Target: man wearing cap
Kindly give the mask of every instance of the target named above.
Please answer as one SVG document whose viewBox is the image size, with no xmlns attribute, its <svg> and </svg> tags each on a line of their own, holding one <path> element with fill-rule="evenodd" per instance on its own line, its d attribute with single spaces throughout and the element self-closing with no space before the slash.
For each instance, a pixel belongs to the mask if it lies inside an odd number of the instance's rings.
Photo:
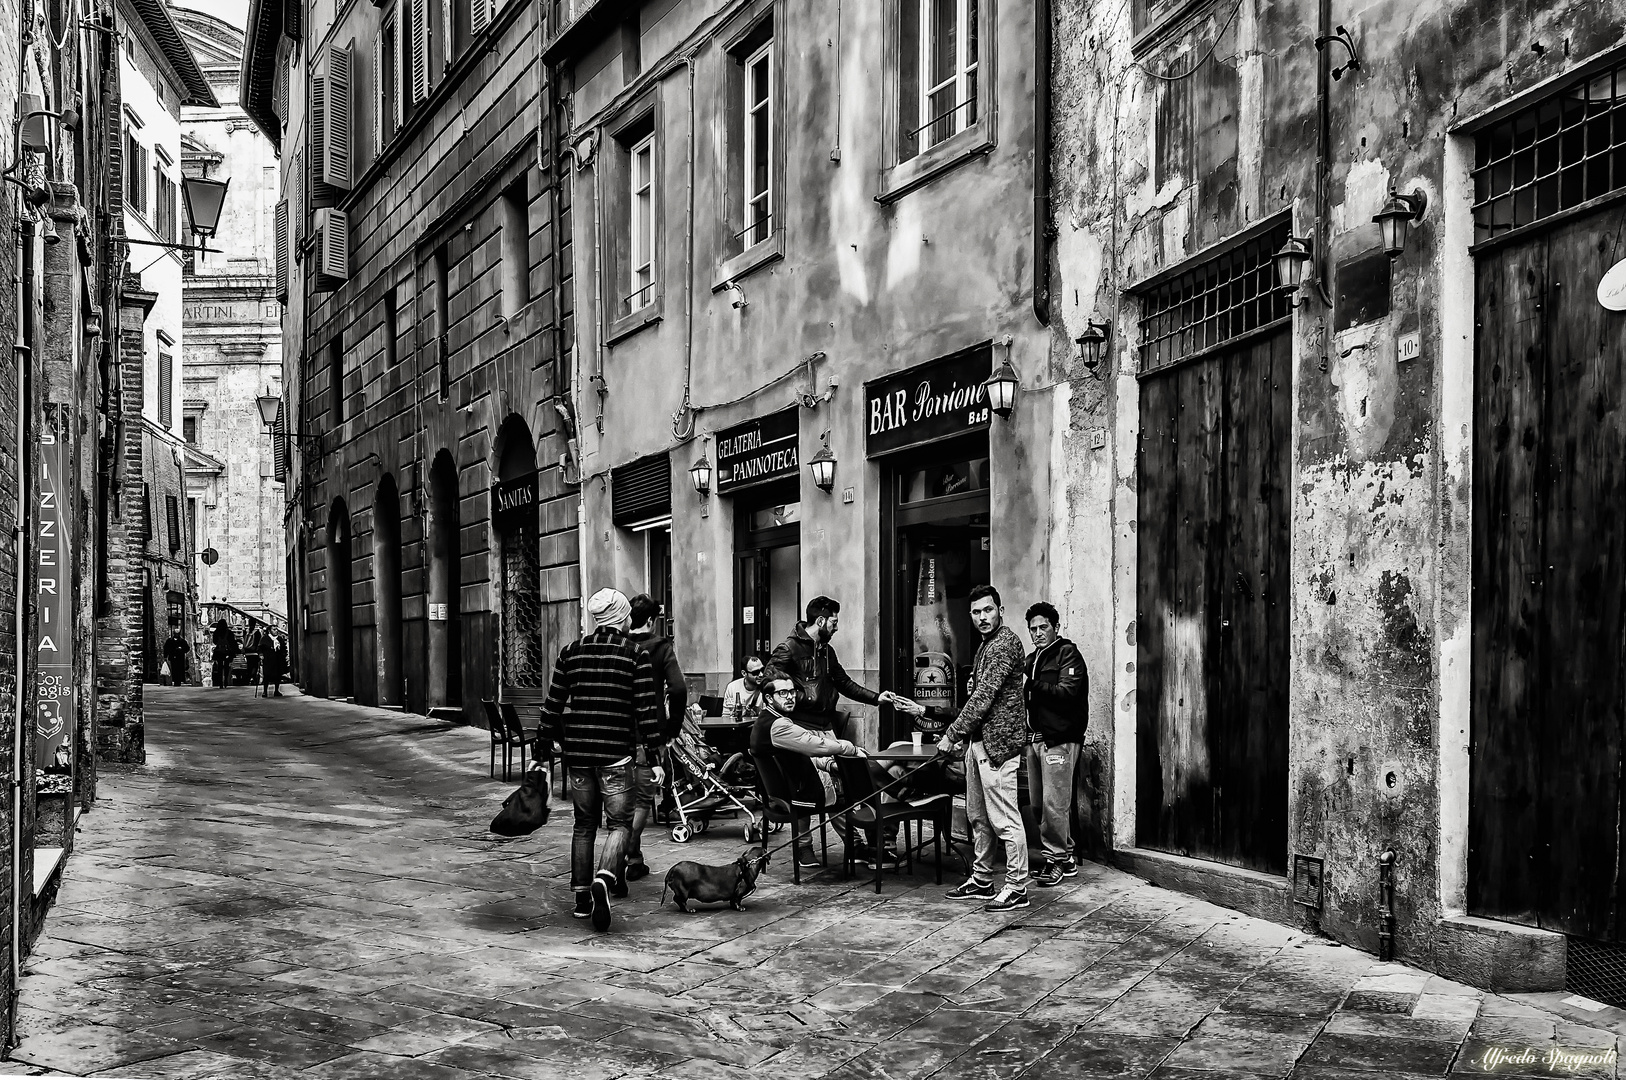
<svg viewBox="0 0 1626 1080">
<path fill-rule="evenodd" d="M 641 748 L 652 761 L 664 740 L 653 668 L 648 654 L 627 635 L 632 606 L 625 595 L 608 587 L 594 594 L 586 605 L 595 629 L 560 651 L 547 701 L 543 704 L 541 738 L 557 745 L 565 763 L 574 810 L 571 869 L 576 918 L 590 917 L 596 930 L 605 931 L 611 923 L 610 896 L 626 896 L 625 851 L 635 807 L 634 756 Z M 594 851 L 601 812 L 609 830 L 594 871 Z M 657 785 L 665 779 L 661 767 L 653 768 Z"/>
</svg>

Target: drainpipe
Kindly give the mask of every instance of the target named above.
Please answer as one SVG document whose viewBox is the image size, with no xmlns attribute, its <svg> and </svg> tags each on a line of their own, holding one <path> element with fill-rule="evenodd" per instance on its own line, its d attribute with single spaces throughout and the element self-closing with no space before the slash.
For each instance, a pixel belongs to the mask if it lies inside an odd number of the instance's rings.
<svg viewBox="0 0 1626 1080">
<path fill-rule="evenodd" d="M 695 78 L 694 52 L 683 57 L 688 73 L 687 205 L 685 228 L 686 262 L 685 381 L 680 412 L 674 416 L 673 433 L 681 441 L 693 436 L 697 418 L 692 406 L 691 392 L 692 388 L 694 325 L 694 205 L 696 133 Z M 687 432 L 682 429 L 682 423 L 685 417 L 689 420 Z"/>
<path fill-rule="evenodd" d="M 1033 172 L 1034 201 L 1033 222 L 1033 310 L 1041 325 L 1049 325 L 1051 316 L 1050 270 L 1051 130 L 1051 89 L 1052 21 L 1051 0 L 1035 0 L 1035 138 Z"/>
<path fill-rule="evenodd" d="M 1393 956 L 1394 923 L 1394 867 L 1397 854 L 1391 849 L 1383 852 L 1379 855 L 1380 911 L 1380 961 L 1388 962 Z"/>
<path fill-rule="evenodd" d="M 1328 48 L 1319 48 L 1317 58 L 1318 84 L 1318 146 L 1315 200 L 1315 229 L 1313 255 L 1313 272 L 1321 288 L 1321 297 L 1326 298 L 1327 270 L 1331 264 L 1327 250 L 1330 159 L 1331 152 L 1330 113 L 1331 53 Z M 1318 38 L 1325 39 L 1332 34 L 1331 0 L 1319 0 Z"/>
</svg>

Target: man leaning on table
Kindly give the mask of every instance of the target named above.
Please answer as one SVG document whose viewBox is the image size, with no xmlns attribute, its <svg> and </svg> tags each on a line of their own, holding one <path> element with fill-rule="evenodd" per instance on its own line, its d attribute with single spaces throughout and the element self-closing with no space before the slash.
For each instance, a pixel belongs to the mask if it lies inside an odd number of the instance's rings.
<svg viewBox="0 0 1626 1080">
<path fill-rule="evenodd" d="M 970 592 L 970 616 L 982 640 L 974 660 L 967 701 L 938 742 L 944 752 L 968 742 L 965 756 L 967 820 L 973 834 L 974 856 L 971 878 L 947 894 L 950 899 L 987 899 L 986 910 L 1001 911 L 1028 907 L 1028 853 L 1025 830 L 1018 806 L 1018 771 L 1022 765 L 1028 732 L 1023 690 L 1025 651 L 1019 638 L 1004 622 L 1000 594 L 990 585 L 979 585 Z M 1003 890 L 993 890 L 995 837 L 1003 841 L 1006 851 L 1006 874 Z"/>
</svg>

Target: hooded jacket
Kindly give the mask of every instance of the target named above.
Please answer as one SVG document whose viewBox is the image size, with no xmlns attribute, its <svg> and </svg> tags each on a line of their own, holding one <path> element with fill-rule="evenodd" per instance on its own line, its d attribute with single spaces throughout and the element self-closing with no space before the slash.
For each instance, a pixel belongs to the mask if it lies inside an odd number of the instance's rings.
<svg viewBox="0 0 1626 1080">
<path fill-rule="evenodd" d="M 1049 645 L 1027 657 L 1025 691 L 1031 729 L 1042 738 L 1046 745 L 1053 746 L 1080 742 L 1086 730 L 1088 721 L 1087 703 L 1088 679 L 1086 666 L 1076 645 L 1066 638 L 1059 637 Z"/>
<path fill-rule="evenodd" d="M 832 646 L 824 642 L 816 642 L 808 632 L 805 622 L 798 622 L 788 637 L 774 649 L 770 666 L 795 682 L 800 692 L 800 700 L 793 717 L 815 727 L 829 728 L 841 696 L 864 704 L 873 705 L 879 701 L 879 694 L 854 682 L 843 669 Z"/>
<path fill-rule="evenodd" d="M 668 742 L 679 734 L 687 703 L 687 690 L 685 677 L 676 658 L 674 645 L 670 638 L 650 632 L 630 634 L 632 640 L 649 654 L 655 678 L 657 693 L 664 703 L 665 711 L 662 721 L 662 730 Z"/>
</svg>

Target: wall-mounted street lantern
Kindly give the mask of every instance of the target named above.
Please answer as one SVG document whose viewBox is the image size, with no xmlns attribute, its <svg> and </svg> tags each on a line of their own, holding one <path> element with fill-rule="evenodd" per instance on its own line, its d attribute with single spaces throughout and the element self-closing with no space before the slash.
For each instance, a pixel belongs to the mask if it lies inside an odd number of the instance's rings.
<svg viewBox="0 0 1626 1080">
<path fill-rule="evenodd" d="M 183 195 L 193 232 L 204 239 L 210 239 L 216 235 L 229 180 L 213 180 L 201 177 L 183 177 L 182 185 Z"/>
<path fill-rule="evenodd" d="M 1020 384 L 1018 377 L 1010 363 L 1007 346 L 1007 354 L 1000 366 L 983 385 L 990 405 L 994 412 L 1003 418 L 1009 419 Z"/>
<path fill-rule="evenodd" d="M 282 402 L 280 396 L 268 395 L 262 395 L 257 398 L 257 403 L 260 414 L 268 434 L 273 434 Z M 290 428 L 284 433 L 297 443 L 312 440 L 315 436 Z"/>
<path fill-rule="evenodd" d="M 827 443 L 831 432 L 827 431 L 822 434 L 823 445 L 811 460 L 809 466 L 815 485 L 825 492 L 831 491 L 834 483 L 834 476 L 837 460 Z"/>
<path fill-rule="evenodd" d="M 1086 328 L 1075 340 L 1080 361 L 1090 376 L 1095 377 L 1099 374 L 1098 370 L 1106 354 L 1105 347 L 1109 339 L 1110 331 L 1110 322 L 1099 322 L 1089 319 Z"/>
<path fill-rule="evenodd" d="M 1381 226 L 1384 250 L 1392 259 L 1397 258 L 1404 250 L 1411 223 L 1422 219 L 1427 207 L 1427 196 L 1421 191 L 1403 194 L 1391 189 L 1388 199 L 1383 209 L 1372 219 Z"/>
<path fill-rule="evenodd" d="M 710 493 L 712 484 L 713 468 L 707 457 L 703 454 L 688 470 L 694 489 L 702 499 Z"/>
</svg>

